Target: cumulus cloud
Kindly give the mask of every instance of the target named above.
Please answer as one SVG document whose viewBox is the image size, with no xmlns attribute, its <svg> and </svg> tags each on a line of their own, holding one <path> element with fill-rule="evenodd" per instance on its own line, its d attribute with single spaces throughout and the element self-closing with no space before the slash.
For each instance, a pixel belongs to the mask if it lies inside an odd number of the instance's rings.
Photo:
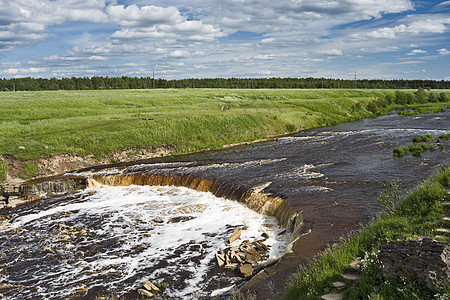
<svg viewBox="0 0 450 300">
<path fill-rule="evenodd" d="M 210 24 L 206 24 L 198 20 L 189 20 L 184 16 L 180 12 L 176 7 L 143 6 L 131 5 L 127 7 L 120 5 L 116 5 L 107 7 L 107 12 L 111 17 L 112 21 L 121 26 L 121 29 L 112 34 L 112 38 L 120 40 L 144 40 L 171 39 L 177 41 L 183 40 L 196 41 L 211 41 L 223 35 L 219 29 Z"/>
<path fill-rule="evenodd" d="M 67 21 L 80 21 L 105 22 L 109 19 L 102 9 L 106 6 L 105 0 L 93 0 L 89 1 L 73 0 L 36 0 L 32 1 L 26 0 L 0 0 L 0 49 L 11 51 L 15 47 L 44 40 L 51 35 L 46 31 L 50 25 L 62 24 Z"/>
<path fill-rule="evenodd" d="M 441 48 L 443 49 L 438 49 L 437 52 L 441 55 L 446 55 L 450 54 L 450 50 L 445 49 L 447 48 Z"/>
<path fill-rule="evenodd" d="M 149 6 L 138 7 L 137 5 L 131 5 L 127 7 L 123 5 L 117 5 L 113 6 L 108 6 L 107 11 L 113 22 L 125 27 L 131 27 L 142 26 L 146 27 L 165 24 L 177 24 L 185 21 L 176 7 L 171 6 L 167 7 Z"/>
<path fill-rule="evenodd" d="M 264 38 L 266 39 L 262 39 L 261 42 L 263 44 L 273 43 L 275 40 L 274 38 Z"/>
<path fill-rule="evenodd" d="M 352 38 L 357 39 L 364 40 L 374 38 L 378 38 L 393 39 L 397 38 L 401 35 L 405 35 L 407 34 L 414 35 L 423 34 L 444 33 L 447 29 L 447 25 L 450 24 L 450 18 L 440 18 L 436 19 L 432 19 L 420 20 L 414 21 L 407 25 L 403 24 L 398 25 L 394 27 L 384 27 L 379 29 L 364 33 L 356 33 L 351 36 Z"/>
<path fill-rule="evenodd" d="M 22 72 L 40 68 L 50 68 L 52 76 L 83 76 L 83 72 L 89 74 L 122 75 L 144 74 L 155 67 L 168 78 L 207 74 L 209 76 L 253 76 L 262 75 L 269 69 L 272 75 L 312 76 L 319 75 L 320 65 L 333 69 L 330 59 L 336 58 L 362 60 L 374 53 L 397 52 L 394 60 L 425 54 L 421 47 L 435 47 L 440 55 L 449 54 L 444 43 L 438 44 L 438 35 L 448 32 L 449 18 L 444 14 L 423 14 L 423 7 L 418 6 L 416 12 L 412 0 L 287 0 L 283 1 L 261 0 L 151 0 L 12 0 L 0 0 L 0 55 L 8 51 L 52 38 L 52 55 L 45 57 L 45 48 L 40 44 L 32 61 L 22 66 L 7 66 L 3 70 Z M 406 12 L 411 15 L 399 14 L 385 20 L 384 15 Z M 446 1 L 437 7 L 447 7 L 450 1 Z M 347 74 L 342 69 L 333 68 L 341 74 Z M 65 40 L 54 47 L 58 38 Z M 422 36 L 431 37 L 425 42 L 421 40 Z M 56 36 L 68 32 L 64 38 Z M 77 65 L 85 68 L 76 69 Z"/>
<path fill-rule="evenodd" d="M 165 57 L 172 58 L 185 58 L 190 56 L 190 52 L 182 50 L 176 50 L 168 53 Z"/>
<path fill-rule="evenodd" d="M 282 1 L 260 0 L 223 0 L 218 3 L 214 1 L 204 1 L 203 6 L 197 9 L 207 16 L 205 20 L 212 24 L 216 24 L 226 31 L 247 30 L 255 32 L 280 31 L 298 29 L 308 26 L 321 26 L 315 22 L 329 22 L 334 25 L 375 18 L 380 18 L 383 14 L 396 13 L 413 10 L 414 6 L 410 0 L 298 0 Z"/>
<path fill-rule="evenodd" d="M 427 53 L 427 51 L 420 49 L 415 49 L 413 50 L 409 53 L 407 54 L 410 55 L 425 54 Z"/>
</svg>

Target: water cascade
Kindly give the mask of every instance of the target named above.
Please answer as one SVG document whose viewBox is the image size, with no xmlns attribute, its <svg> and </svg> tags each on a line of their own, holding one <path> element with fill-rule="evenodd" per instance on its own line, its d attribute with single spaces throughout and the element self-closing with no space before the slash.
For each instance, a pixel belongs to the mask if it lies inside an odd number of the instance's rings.
<svg viewBox="0 0 450 300">
<path fill-rule="evenodd" d="M 246 226 L 240 239 L 229 246 L 236 247 L 245 240 L 256 241 L 265 235 L 270 251 L 267 261 L 256 264 L 254 274 L 268 265 L 272 265 L 294 245 L 301 222 L 301 214 L 290 209 L 283 199 L 263 192 L 270 182 L 249 189 L 227 182 L 187 175 L 109 172 L 105 173 L 81 174 L 45 180 L 25 185 L 20 188 L 22 195 L 32 199 L 42 197 L 43 207 L 37 203 L 35 207 L 26 208 L 11 218 L 4 218 L 0 225 L 0 233 L 4 238 L 6 249 L 0 263 L 9 272 L 2 275 L 8 284 L 4 295 L 20 295 L 24 297 L 50 297 L 55 299 L 70 297 L 93 297 L 102 293 L 135 298 L 144 280 L 162 280 L 169 284 L 166 296 L 177 298 L 185 297 L 202 299 L 238 288 L 243 279 L 238 273 L 218 268 L 215 258 L 216 251 L 226 248 L 225 241 L 235 226 Z M 26 276 L 16 273 L 15 269 L 28 270 Z M 33 231 L 33 238 L 27 237 L 29 231 Z"/>
<path fill-rule="evenodd" d="M 89 186 L 92 187 L 99 183 L 104 185 L 113 186 L 147 185 L 150 186 L 181 186 L 203 192 L 209 192 L 216 196 L 241 202 L 251 209 L 261 214 L 276 217 L 280 225 L 290 229 L 295 233 L 299 228 L 302 223 L 301 213 L 293 211 L 286 202 L 282 199 L 263 192 L 263 189 L 271 183 L 267 183 L 249 190 L 242 187 L 217 180 L 211 179 L 207 179 L 190 175 L 182 175 L 154 174 L 132 173 L 134 174 L 114 175 L 94 175 L 88 179 Z"/>
</svg>

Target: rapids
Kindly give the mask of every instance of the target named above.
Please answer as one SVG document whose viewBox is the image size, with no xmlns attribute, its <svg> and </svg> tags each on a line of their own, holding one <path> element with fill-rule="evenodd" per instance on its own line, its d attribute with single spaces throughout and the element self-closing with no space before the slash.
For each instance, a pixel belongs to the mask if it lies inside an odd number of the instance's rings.
<svg viewBox="0 0 450 300">
<path fill-rule="evenodd" d="M 140 186 L 116 187 L 101 186 L 94 191 L 86 191 L 69 198 L 55 199 L 28 208 L 20 207 L 11 220 L 0 225 L 3 255 L 0 259 L 0 265 L 8 271 L 3 276 L 8 283 L 19 287 L 6 296 L 14 298 L 42 297 L 46 299 L 58 299 L 74 297 L 85 288 L 89 289 L 91 298 L 97 292 L 119 296 L 137 297 L 136 292 L 145 280 L 169 283 L 165 295 L 171 298 L 206 298 L 212 290 L 230 286 L 240 278 L 235 273 L 217 268 L 215 262 L 215 251 L 225 247 L 224 242 L 236 225 L 244 225 L 249 228 L 243 231 L 240 241 L 259 239 L 264 232 L 270 236 L 265 243 L 271 246 L 271 259 L 275 259 L 283 254 L 291 238 L 289 234 L 279 234 L 283 231 L 274 217 L 269 217 L 256 213 L 238 202 L 216 197 L 210 193 L 200 192 L 182 187 Z"/>
</svg>

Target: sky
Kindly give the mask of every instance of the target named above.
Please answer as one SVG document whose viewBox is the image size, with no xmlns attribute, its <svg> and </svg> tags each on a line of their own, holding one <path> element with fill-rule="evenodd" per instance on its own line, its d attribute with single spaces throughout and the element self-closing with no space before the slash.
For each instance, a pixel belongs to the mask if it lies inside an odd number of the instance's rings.
<svg viewBox="0 0 450 300">
<path fill-rule="evenodd" d="M 0 0 L 0 78 L 38 77 L 47 78 L 108 76 L 117 77 L 126 76 L 151 77 L 154 69 L 156 78 L 172 79 L 195 78 L 213 78 L 316 77 L 353 79 L 356 73 L 357 79 L 421 79 L 450 80 L 450 1 L 370 0 L 109 0 Z"/>
</svg>

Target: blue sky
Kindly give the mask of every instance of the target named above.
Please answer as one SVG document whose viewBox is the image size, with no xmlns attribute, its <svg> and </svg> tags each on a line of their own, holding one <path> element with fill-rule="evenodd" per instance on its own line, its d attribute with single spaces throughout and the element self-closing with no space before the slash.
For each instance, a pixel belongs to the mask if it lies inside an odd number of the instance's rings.
<svg viewBox="0 0 450 300">
<path fill-rule="evenodd" d="M 318 77 L 352 79 L 356 70 L 358 79 L 423 79 L 450 80 L 450 1 L 368 0 L 194 0 L 187 1 L 173 0 L 0 0 L 0 78 L 35 77 L 151 76 L 154 69 L 158 78 L 173 79 L 190 78 L 241 77 Z"/>
</svg>

